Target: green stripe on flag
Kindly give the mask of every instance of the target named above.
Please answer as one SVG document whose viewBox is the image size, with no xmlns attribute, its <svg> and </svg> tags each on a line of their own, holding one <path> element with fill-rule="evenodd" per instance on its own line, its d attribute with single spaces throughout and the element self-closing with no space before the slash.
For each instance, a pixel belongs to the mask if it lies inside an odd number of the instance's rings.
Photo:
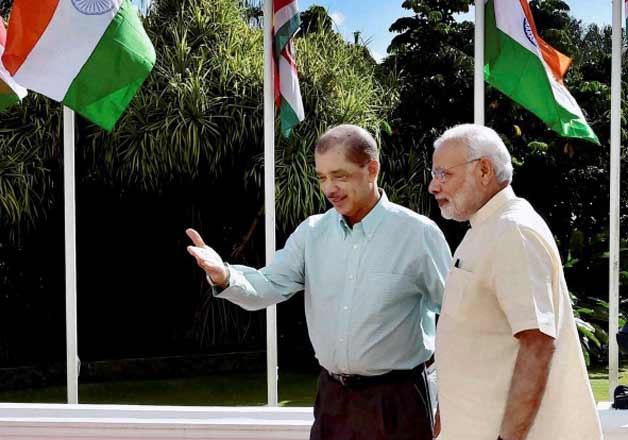
<svg viewBox="0 0 628 440">
<path fill-rule="evenodd" d="M 279 29 L 275 30 L 274 42 L 275 56 L 277 59 L 285 47 L 297 31 L 301 23 L 299 14 L 295 14 L 291 19 L 282 25 Z"/>
<path fill-rule="evenodd" d="M 138 15 L 128 0 L 123 0 L 119 10 L 92 54 L 71 85 L 64 98 L 63 103 L 94 123 L 109 131 L 113 129 L 116 122 L 150 72 L 155 62 L 155 51 L 143 28 Z"/>
<path fill-rule="evenodd" d="M 281 129 L 282 135 L 287 138 L 290 134 L 293 127 L 300 123 L 299 118 L 289 103 L 282 95 L 281 98 L 280 117 Z"/>
<path fill-rule="evenodd" d="M 486 4 L 485 41 L 485 60 L 484 75 L 486 81 L 519 104 L 536 115 L 550 127 L 562 136 L 581 138 L 600 144 L 597 136 L 582 118 L 569 112 L 556 101 L 544 66 L 538 57 L 497 28 L 493 0 Z"/>
</svg>

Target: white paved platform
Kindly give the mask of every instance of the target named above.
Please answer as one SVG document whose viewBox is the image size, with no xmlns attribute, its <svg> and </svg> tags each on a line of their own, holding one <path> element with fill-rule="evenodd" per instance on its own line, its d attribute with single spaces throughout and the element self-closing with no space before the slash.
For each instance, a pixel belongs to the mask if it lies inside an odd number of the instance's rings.
<svg viewBox="0 0 628 440">
<path fill-rule="evenodd" d="M 189 439 L 218 440 L 307 440 L 312 419 L 312 407 L 298 408 L 243 407 L 186 407 L 115 405 L 18 404 L 17 404 L 0 403 L 0 440 L 43 440 L 48 439 L 63 440 L 135 440 L 139 439 L 172 440 Z M 606 440 L 628 440 L 628 410 L 623 411 L 613 410 L 608 403 L 600 403 L 598 409 L 603 426 Z"/>
</svg>

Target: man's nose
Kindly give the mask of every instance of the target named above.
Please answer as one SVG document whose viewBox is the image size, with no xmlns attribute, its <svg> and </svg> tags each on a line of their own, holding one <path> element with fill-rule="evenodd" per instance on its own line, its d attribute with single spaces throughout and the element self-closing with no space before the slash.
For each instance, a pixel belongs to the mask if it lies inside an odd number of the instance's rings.
<svg viewBox="0 0 628 440">
<path fill-rule="evenodd" d="M 435 195 L 441 191 L 441 185 L 439 181 L 435 178 L 433 177 L 430 182 L 429 187 L 428 185 L 428 190 L 431 194 Z"/>
<path fill-rule="evenodd" d="M 335 192 L 337 188 L 335 184 L 328 180 L 322 184 L 322 188 L 323 192 L 326 196 L 330 196 L 331 195 Z"/>
</svg>

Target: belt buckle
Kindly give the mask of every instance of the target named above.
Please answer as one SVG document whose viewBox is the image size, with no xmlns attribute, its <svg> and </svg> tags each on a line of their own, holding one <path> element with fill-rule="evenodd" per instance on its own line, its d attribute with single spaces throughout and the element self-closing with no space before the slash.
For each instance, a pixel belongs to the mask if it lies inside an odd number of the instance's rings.
<svg viewBox="0 0 628 440">
<path fill-rule="evenodd" d="M 346 374 L 337 374 L 336 377 L 339 383 L 345 387 L 353 387 L 358 386 L 362 384 L 362 377 L 358 375 Z"/>
<path fill-rule="evenodd" d="M 351 383 L 351 376 L 349 375 L 342 374 L 338 374 L 337 377 L 342 386 L 348 387 Z"/>
</svg>

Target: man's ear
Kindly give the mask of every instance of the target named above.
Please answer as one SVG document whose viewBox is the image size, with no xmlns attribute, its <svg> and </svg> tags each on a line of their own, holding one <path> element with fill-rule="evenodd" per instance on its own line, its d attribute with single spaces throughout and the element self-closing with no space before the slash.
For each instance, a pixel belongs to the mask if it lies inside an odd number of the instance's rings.
<svg viewBox="0 0 628 440">
<path fill-rule="evenodd" d="M 369 176 L 369 180 L 372 182 L 376 182 L 379 171 L 380 166 L 379 161 L 373 159 L 369 161 L 367 165 Z"/>
<path fill-rule="evenodd" d="M 489 184 L 492 179 L 495 175 L 494 167 L 492 161 L 486 157 L 482 157 L 479 162 L 479 167 L 481 175 L 481 182 L 486 185 Z"/>
</svg>

